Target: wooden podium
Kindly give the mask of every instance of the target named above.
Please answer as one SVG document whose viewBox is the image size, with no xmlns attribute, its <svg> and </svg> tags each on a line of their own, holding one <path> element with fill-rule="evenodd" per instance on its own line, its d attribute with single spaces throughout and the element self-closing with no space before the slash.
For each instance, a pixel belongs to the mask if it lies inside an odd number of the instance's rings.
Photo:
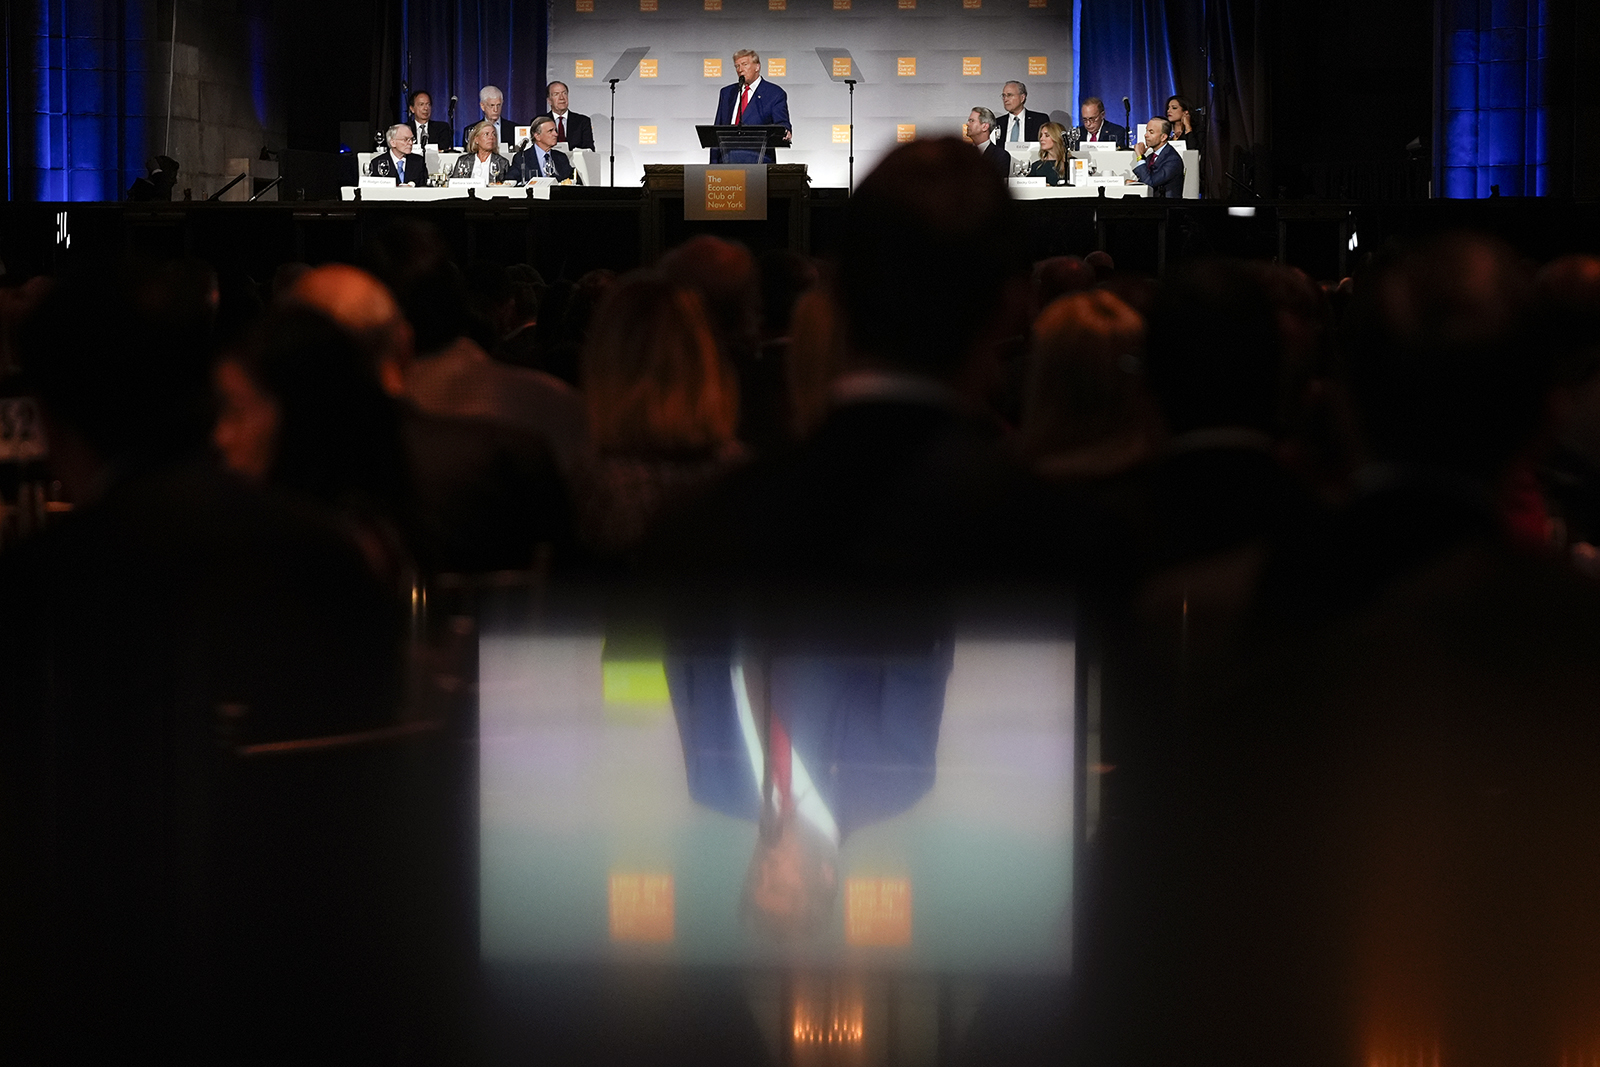
<svg viewBox="0 0 1600 1067">
<path fill-rule="evenodd" d="M 645 262 L 654 263 L 665 250 L 701 232 L 741 241 L 757 253 L 772 248 L 786 248 L 809 255 L 810 241 L 809 213 L 810 187 L 806 164 L 698 165 L 702 169 L 717 170 L 756 166 L 765 168 L 767 209 L 763 220 L 744 217 L 686 219 L 686 192 L 684 164 L 646 164 L 645 174 L 646 205 L 641 249 Z"/>
</svg>

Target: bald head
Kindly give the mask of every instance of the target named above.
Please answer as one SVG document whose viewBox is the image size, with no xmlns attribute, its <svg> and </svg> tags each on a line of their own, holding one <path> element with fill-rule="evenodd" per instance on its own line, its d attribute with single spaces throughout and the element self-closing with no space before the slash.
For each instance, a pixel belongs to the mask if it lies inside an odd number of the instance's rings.
<svg viewBox="0 0 1600 1067">
<path fill-rule="evenodd" d="M 378 279 L 363 270 L 343 264 L 330 264 L 307 271 L 298 277 L 285 294 L 286 300 L 320 311 L 357 338 L 372 359 L 374 369 L 385 388 L 392 396 L 402 392 L 401 377 L 412 356 L 412 333 L 393 295 Z"/>
</svg>

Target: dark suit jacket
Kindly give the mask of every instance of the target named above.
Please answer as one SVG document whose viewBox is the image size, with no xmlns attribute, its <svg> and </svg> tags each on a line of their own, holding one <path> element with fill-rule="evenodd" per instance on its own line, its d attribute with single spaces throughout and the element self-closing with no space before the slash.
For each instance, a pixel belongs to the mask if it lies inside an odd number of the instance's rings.
<svg viewBox="0 0 1600 1067">
<path fill-rule="evenodd" d="M 753 92 L 740 121 L 744 125 L 782 125 L 792 131 L 785 90 L 764 77 Z M 737 82 L 721 88 L 715 121 L 716 126 L 733 124 L 737 111 L 741 88 Z M 711 162 L 772 162 L 772 150 L 760 153 L 744 151 L 731 151 L 725 154 L 716 149 L 711 149 Z"/>
<path fill-rule="evenodd" d="M 570 149 L 596 150 L 591 119 L 587 116 L 570 111 L 564 116 L 566 127 L 566 140 Z"/>
<path fill-rule="evenodd" d="M 1023 115 L 1023 141 L 1037 141 L 1039 130 L 1049 119 L 1048 114 L 1025 109 Z M 1011 115 L 1002 111 L 996 115 L 999 132 L 999 139 L 1002 143 L 1007 140 Z"/>
<path fill-rule="evenodd" d="M 453 146 L 450 128 L 447 122 L 436 120 L 430 120 L 427 124 L 427 143 L 442 151 L 447 150 Z M 422 149 L 421 135 L 415 120 L 406 123 L 412 130 L 417 139 L 417 147 Z"/>
<path fill-rule="evenodd" d="M 780 717 L 798 754 L 844 837 L 856 829 L 906 811 L 932 788 L 951 646 L 939 643 L 922 652 L 891 656 L 773 654 L 767 665 L 767 689 L 773 714 Z M 668 655 L 664 664 L 683 747 L 690 794 L 698 802 L 735 817 L 754 820 L 760 816 L 760 793 L 740 729 L 730 674 L 730 655 Z"/>
<path fill-rule="evenodd" d="M 388 177 L 393 178 L 397 184 L 405 184 L 415 186 L 425 185 L 428 177 L 425 156 L 414 152 L 408 155 L 405 162 L 405 181 L 401 183 L 392 155 L 388 150 L 372 159 L 368 172 L 371 176 Z"/>
<path fill-rule="evenodd" d="M 986 162 L 993 166 L 1002 178 L 1009 177 L 1012 161 L 1009 152 L 1001 145 L 990 143 L 981 150 L 981 154 Z"/>
<path fill-rule="evenodd" d="M 502 118 L 497 127 L 497 134 L 500 144 L 515 148 L 516 143 L 514 134 L 516 123 L 509 119 Z M 468 139 L 468 131 L 478 123 L 472 122 L 463 128 L 459 144 L 465 147 L 469 145 Z"/>
<path fill-rule="evenodd" d="M 1133 167 L 1133 177 L 1151 187 L 1155 196 L 1170 198 L 1181 198 L 1183 193 L 1184 169 L 1180 154 L 1169 146 L 1163 145 L 1159 152 L 1155 154 L 1153 166 L 1149 155 Z"/>
<path fill-rule="evenodd" d="M 525 182 L 533 178 L 546 176 L 539 171 L 536 147 L 531 146 L 516 153 L 512 160 L 510 173 L 513 180 Z M 554 166 L 556 180 L 563 181 L 574 176 L 575 171 L 566 154 L 553 148 L 549 153 Z"/>
<path fill-rule="evenodd" d="M 1106 120 L 1101 125 L 1098 136 L 1094 140 L 1098 142 L 1114 142 L 1120 147 L 1125 149 L 1129 147 L 1129 137 L 1127 128 Z M 1080 142 L 1089 140 L 1086 129 L 1079 127 Z"/>
</svg>

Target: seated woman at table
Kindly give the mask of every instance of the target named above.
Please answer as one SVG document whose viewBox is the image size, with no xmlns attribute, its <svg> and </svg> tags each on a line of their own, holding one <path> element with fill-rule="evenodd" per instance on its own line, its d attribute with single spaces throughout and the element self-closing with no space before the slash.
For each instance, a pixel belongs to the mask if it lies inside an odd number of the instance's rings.
<svg viewBox="0 0 1600 1067">
<path fill-rule="evenodd" d="M 1032 164 L 1027 174 L 1028 177 L 1045 177 L 1049 186 L 1066 185 L 1067 153 L 1065 128 L 1060 123 L 1048 122 L 1041 127 L 1039 133 L 1040 159 Z"/>
<path fill-rule="evenodd" d="M 1170 139 L 1184 141 L 1188 149 L 1199 150 L 1202 133 L 1196 126 L 1192 114 L 1192 104 L 1178 94 L 1169 97 L 1166 103 L 1166 116 L 1172 125 Z"/>
<path fill-rule="evenodd" d="M 459 158 L 450 174 L 450 178 L 472 178 L 480 184 L 499 183 L 506 181 L 510 170 L 510 162 L 497 151 L 497 135 L 494 123 L 485 121 L 479 123 L 469 131 L 468 150 Z"/>
</svg>

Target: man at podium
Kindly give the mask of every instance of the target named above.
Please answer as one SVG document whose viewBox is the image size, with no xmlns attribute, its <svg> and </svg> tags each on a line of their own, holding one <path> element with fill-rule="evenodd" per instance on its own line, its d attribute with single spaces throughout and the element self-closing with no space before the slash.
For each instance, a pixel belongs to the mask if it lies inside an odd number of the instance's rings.
<svg viewBox="0 0 1600 1067">
<path fill-rule="evenodd" d="M 754 50 L 745 49 L 734 53 L 733 62 L 740 81 L 721 88 L 715 124 L 719 126 L 734 125 L 782 125 L 785 129 L 785 142 L 793 136 L 785 90 L 761 77 L 761 59 Z M 713 148 L 711 152 L 711 163 L 774 163 L 773 150 L 758 151 L 729 149 L 725 151 Z"/>
</svg>

